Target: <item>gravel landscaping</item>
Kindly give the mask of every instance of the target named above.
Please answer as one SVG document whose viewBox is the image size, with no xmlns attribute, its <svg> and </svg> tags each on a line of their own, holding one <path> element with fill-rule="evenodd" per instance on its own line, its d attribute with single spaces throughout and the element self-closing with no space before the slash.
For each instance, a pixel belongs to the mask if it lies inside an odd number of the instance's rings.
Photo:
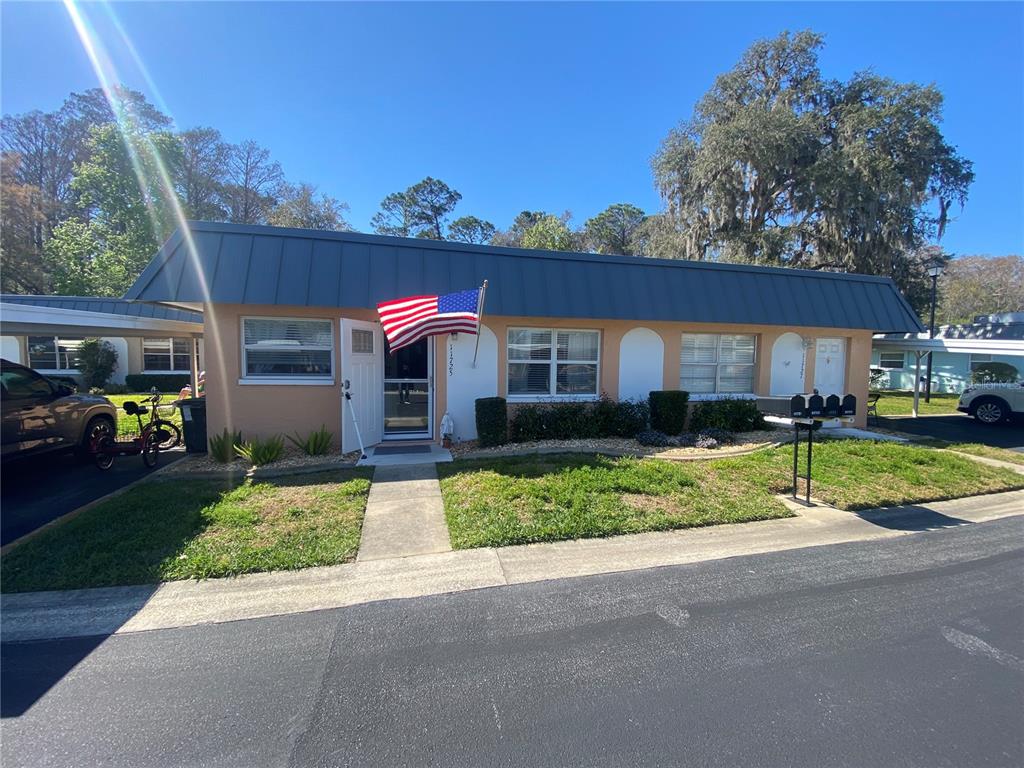
<svg viewBox="0 0 1024 768">
<path fill-rule="evenodd" d="M 359 451 L 344 453 L 334 453 L 317 456 L 310 456 L 293 447 L 286 447 L 281 458 L 269 464 L 261 466 L 260 470 L 274 471 L 283 470 L 298 470 L 326 465 L 350 465 L 354 466 L 360 455 Z M 252 470 L 252 465 L 246 460 L 239 457 L 228 463 L 217 462 L 208 454 L 192 454 L 164 470 L 166 474 L 200 474 L 205 475 L 222 474 L 226 476 L 242 475 Z"/>
</svg>

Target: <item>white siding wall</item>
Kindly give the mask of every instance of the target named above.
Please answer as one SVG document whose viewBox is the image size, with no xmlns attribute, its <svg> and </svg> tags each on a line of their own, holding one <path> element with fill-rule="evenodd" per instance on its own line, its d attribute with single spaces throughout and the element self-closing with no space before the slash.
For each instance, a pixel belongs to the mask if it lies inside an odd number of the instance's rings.
<svg viewBox="0 0 1024 768">
<path fill-rule="evenodd" d="M 482 325 L 476 368 L 472 367 L 476 336 L 469 334 L 459 333 L 456 340 L 449 336 L 445 348 L 445 358 L 442 362 L 442 374 L 447 377 L 447 408 L 454 422 L 454 441 L 476 439 L 475 418 L 475 400 L 484 397 L 494 397 L 498 391 L 498 342 L 494 332 Z"/>
</svg>

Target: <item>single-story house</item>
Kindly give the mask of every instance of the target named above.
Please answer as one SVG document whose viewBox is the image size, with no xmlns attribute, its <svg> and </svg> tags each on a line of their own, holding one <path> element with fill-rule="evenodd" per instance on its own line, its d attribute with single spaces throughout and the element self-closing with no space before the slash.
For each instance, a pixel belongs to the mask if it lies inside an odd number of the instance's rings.
<svg viewBox="0 0 1024 768">
<path fill-rule="evenodd" d="M 873 333 L 923 331 L 918 318 L 890 280 L 868 276 L 714 263 L 530 250 L 349 233 L 193 221 L 166 242 L 126 295 L 128 300 L 163 303 L 204 313 L 208 433 L 216 435 L 226 428 L 248 435 L 307 432 L 323 425 L 340 437 L 345 451 L 357 447 L 353 417 L 367 446 L 389 439 L 440 439 L 439 424 L 446 411 L 453 418 L 455 439 L 475 438 L 474 400 L 485 396 L 504 395 L 510 404 L 543 401 L 645 398 L 650 390 L 684 388 L 694 398 L 790 396 L 797 392 L 852 393 L 865 402 Z M 476 336 L 467 334 L 432 337 L 388 355 L 376 312 L 377 302 L 409 296 L 451 293 L 479 286 L 489 280 L 475 367 Z"/>
<path fill-rule="evenodd" d="M 977 316 L 972 324 L 947 325 L 937 328 L 934 339 L 927 333 L 892 333 L 875 335 L 870 367 L 884 370 L 887 375 L 882 384 L 883 389 L 913 391 L 919 353 L 932 352 L 932 391 L 939 393 L 961 393 L 970 383 L 972 373 L 976 367 L 985 363 L 1000 362 L 1014 366 L 1020 374 L 1024 376 L 1024 312 L 1010 312 L 998 314 Z M 921 364 L 922 376 L 926 365 L 924 357 Z"/>
<path fill-rule="evenodd" d="M 189 356 L 194 340 L 198 339 L 199 367 L 203 366 L 202 332 L 203 314 L 191 310 L 129 301 L 118 298 L 2 294 L 0 301 L 0 357 L 26 365 L 45 375 L 73 378 L 78 377 L 77 348 L 85 338 L 100 338 L 109 342 L 117 352 L 118 359 L 112 382 L 124 385 L 127 376 L 135 374 L 165 377 L 169 374 L 190 375 Z"/>
</svg>

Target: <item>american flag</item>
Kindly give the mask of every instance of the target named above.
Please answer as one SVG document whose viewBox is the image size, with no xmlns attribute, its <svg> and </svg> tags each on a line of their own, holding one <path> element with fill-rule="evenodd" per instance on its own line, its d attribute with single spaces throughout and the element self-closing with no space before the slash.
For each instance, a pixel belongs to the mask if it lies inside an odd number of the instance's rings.
<svg viewBox="0 0 1024 768">
<path fill-rule="evenodd" d="M 458 332 L 477 334 L 479 319 L 478 311 L 480 288 L 448 294 L 410 297 L 379 303 L 377 307 L 383 329 L 391 352 L 417 341 L 423 337 Z"/>
</svg>

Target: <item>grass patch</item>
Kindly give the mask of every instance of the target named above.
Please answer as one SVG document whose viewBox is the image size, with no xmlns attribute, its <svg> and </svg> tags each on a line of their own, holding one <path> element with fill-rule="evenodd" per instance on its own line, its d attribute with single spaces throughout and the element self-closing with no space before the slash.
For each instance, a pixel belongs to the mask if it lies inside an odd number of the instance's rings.
<svg viewBox="0 0 1024 768">
<path fill-rule="evenodd" d="M 898 416 L 911 415 L 913 408 L 913 393 L 883 391 L 877 405 L 879 416 Z M 956 407 L 959 401 L 959 394 L 931 394 L 931 402 L 925 402 L 923 392 L 919 399 L 919 414 L 957 414 Z"/>
<path fill-rule="evenodd" d="M 782 447 L 734 458 L 684 463 L 575 454 L 499 458 L 438 465 L 446 516 L 454 548 L 466 548 L 592 537 L 786 517 L 790 515 L 774 496 L 791 490 L 792 448 Z M 859 440 L 827 440 L 814 445 L 813 496 L 840 508 L 850 510 L 924 502 L 1024 488 L 1024 477 L 1011 470 L 981 465 L 966 458 L 924 447 Z M 806 466 L 803 448 L 800 469 Z"/>
<path fill-rule="evenodd" d="M 159 481 L 142 484 L 11 550 L 0 565 L 4 592 L 83 588 L 214 577 L 342 563 L 353 559 L 358 548 L 362 522 L 372 471 L 359 468 L 237 484 L 221 480 Z"/>
<path fill-rule="evenodd" d="M 935 438 L 921 438 L 913 440 L 915 444 L 938 448 L 942 448 L 959 452 L 1003 461 L 1024 466 L 1024 453 L 977 443 L 950 442 Z"/>
<path fill-rule="evenodd" d="M 129 400 L 137 402 L 150 396 L 147 392 L 142 394 L 104 395 L 118 408 L 117 421 L 117 436 L 137 435 L 140 433 L 137 417 L 125 414 L 123 407 L 124 402 Z M 163 399 L 159 409 L 159 416 L 163 419 L 182 427 L 181 411 L 168 405 L 177 399 L 177 393 L 163 393 Z M 143 416 L 143 424 L 149 421 L 149 414 Z"/>
<path fill-rule="evenodd" d="M 585 455 L 548 455 L 438 464 L 446 516 L 454 548 L 467 548 L 580 538 L 787 517 L 791 515 L 779 501 L 741 475 L 730 472 L 724 461 L 682 463 Z"/>
</svg>

